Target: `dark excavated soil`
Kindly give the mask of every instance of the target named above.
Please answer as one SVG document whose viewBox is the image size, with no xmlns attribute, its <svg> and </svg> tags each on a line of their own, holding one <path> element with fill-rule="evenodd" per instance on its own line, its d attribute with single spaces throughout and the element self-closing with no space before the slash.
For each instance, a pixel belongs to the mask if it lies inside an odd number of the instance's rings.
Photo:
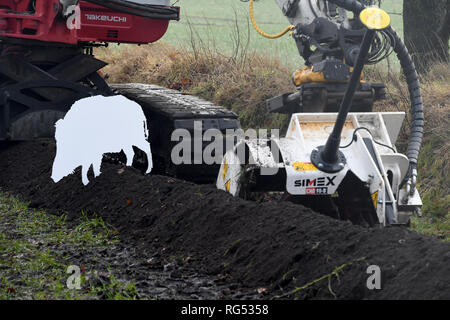
<svg viewBox="0 0 450 320">
<path fill-rule="evenodd" d="M 14 193 L 31 202 L 32 207 L 44 208 L 49 212 L 57 214 L 67 212 L 69 220 L 79 218 L 81 209 L 99 215 L 107 222 L 117 228 L 124 243 L 132 244 L 137 250 L 161 252 L 167 257 L 175 257 L 189 268 L 202 274 L 218 275 L 247 289 L 268 288 L 268 297 L 284 294 L 332 271 L 338 266 L 355 261 L 330 280 L 324 280 L 306 289 L 283 297 L 315 299 L 331 298 L 352 299 L 450 299 L 450 244 L 397 227 L 382 229 L 367 229 L 321 215 L 299 205 L 278 201 L 259 203 L 234 198 L 210 185 L 197 185 L 167 177 L 154 175 L 144 176 L 134 169 L 106 163 L 102 165 L 102 175 L 84 188 L 78 171 L 57 184 L 49 180 L 55 147 L 50 141 L 10 145 L 0 151 L 0 188 Z M 378 265 L 382 272 L 382 290 L 371 290 L 366 287 L 368 265 Z"/>
</svg>

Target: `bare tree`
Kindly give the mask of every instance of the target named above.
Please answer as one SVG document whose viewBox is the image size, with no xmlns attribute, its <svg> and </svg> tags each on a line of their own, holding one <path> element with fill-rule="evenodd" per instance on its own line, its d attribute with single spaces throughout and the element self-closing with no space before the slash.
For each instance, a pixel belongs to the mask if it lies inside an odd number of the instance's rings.
<svg viewBox="0 0 450 320">
<path fill-rule="evenodd" d="M 413 57 L 413 60 L 419 72 L 426 73 L 431 65 L 437 62 L 449 62 L 449 47 L 450 25 L 450 0 L 403 0 L 403 13 L 404 35 L 405 43 Z"/>
</svg>

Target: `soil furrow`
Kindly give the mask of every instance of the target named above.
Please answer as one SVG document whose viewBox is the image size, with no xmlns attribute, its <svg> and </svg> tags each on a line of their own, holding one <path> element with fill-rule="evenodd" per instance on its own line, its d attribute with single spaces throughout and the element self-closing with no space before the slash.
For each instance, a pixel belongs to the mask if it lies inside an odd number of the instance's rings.
<svg viewBox="0 0 450 320">
<path fill-rule="evenodd" d="M 258 203 L 235 198 L 209 185 L 198 185 L 168 177 L 155 175 L 143 176 L 135 169 L 104 163 L 101 176 L 85 187 L 81 183 L 79 171 L 56 184 L 50 180 L 51 167 L 56 148 L 52 142 L 34 142 L 11 145 L 0 151 L 0 188 L 14 193 L 31 202 L 32 207 L 45 208 L 48 212 L 58 214 L 66 212 L 69 220 L 78 218 L 81 210 L 97 214 L 118 229 L 123 242 L 133 244 L 139 250 L 154 250 L 184 261 L 199 272 L 212 275 L 221 275 L 248 288 L 268 288 L 270 296 L 282 294 L 287 298 L 327 299 L 336 297 L 342 299 L 450 299 L 450 244 L 415 233 L 405 228 L 368 229 L 318 214 L 303 206 L 277 201 Z M 367 290 L 366 282 L 369 275 L 365 272 L 370 265 L 380 266 L 382 273 L 382 290 Z M 291 295 L 286 293 L 330 273 L 340 266 L 344 266 L 339 273 Z"/>
</svg>

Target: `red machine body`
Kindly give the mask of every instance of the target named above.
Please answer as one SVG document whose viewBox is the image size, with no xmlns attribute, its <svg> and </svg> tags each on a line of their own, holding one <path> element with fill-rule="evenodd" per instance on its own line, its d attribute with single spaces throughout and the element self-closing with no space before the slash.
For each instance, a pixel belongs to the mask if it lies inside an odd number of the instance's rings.
<svg viewBox="0 0 450 320">
<path fill-rule="evenodd" d="M 88 42 L 110 42 L 144 44 L 154 42 L 160 39 L 166 33 L 170 20 L 160 20 L 146 18 L 119 12 L 94 4 L 83 1 L 79 3 L 79 10 L 74 11 L 74 17 L 67 19 L 61 15 L 62 7 L 59 0 L 36 0 L 34 10 L 30 12 L 31 0 L 0 0 L 0 37 L 35 40 L 46 42 L 62 43 L 75 45 Z M 79 28 L 68 29 L 68 20 L 75 24 L 79 21 Z"/>
</svg>

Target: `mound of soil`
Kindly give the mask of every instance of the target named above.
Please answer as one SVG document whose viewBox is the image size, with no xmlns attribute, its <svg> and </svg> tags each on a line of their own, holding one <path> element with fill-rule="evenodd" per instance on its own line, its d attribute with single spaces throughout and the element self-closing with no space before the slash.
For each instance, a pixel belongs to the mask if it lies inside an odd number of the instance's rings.
<svg viewBox="0 0 450 320">
<path fill-rule="evenodd" d="M 163 252 L 168 257 L 173 257 L 206 274 L 220 274 L 249 288 L 268 288 L 268 297 L 280 295 L 286 298 L 396 299 L 450 299 L 450 243 L 443 243 L 436 239 L 420 235 L 405 228 L 368 229 L 318 214 L 302 206 L 278 201 L 259 203 L 234 198 L 210 185 L 198 185 L 163 176 L 143 176 L 135 169 L 104 163 L 101 176 L 94 180 L 86 187 L 82 185 L 79 171 L 56 184 L 50 178 L 52 162 L 55 154 L 55 145 L 50 142 L 34 142 L 11 145 L 0 151 L 0 188 L 17 194 L 30 202 L 33 207 L 45 208 L 49 212 L 58 214 L 66 213 L 69 220 L 79 218 L 81 210 L 97 214 L 119 230 L 122 240 L 142 250 Z M 366 271 L 371 264 L 381 267 L 382 290 L 367 290 L 366 282 L 369 276 Z M 331 276 L 293 294 L 287 294 L 292 290 L 330 273 L 338 267 L 344 266 L 337 276 Z"/>
</svg>

